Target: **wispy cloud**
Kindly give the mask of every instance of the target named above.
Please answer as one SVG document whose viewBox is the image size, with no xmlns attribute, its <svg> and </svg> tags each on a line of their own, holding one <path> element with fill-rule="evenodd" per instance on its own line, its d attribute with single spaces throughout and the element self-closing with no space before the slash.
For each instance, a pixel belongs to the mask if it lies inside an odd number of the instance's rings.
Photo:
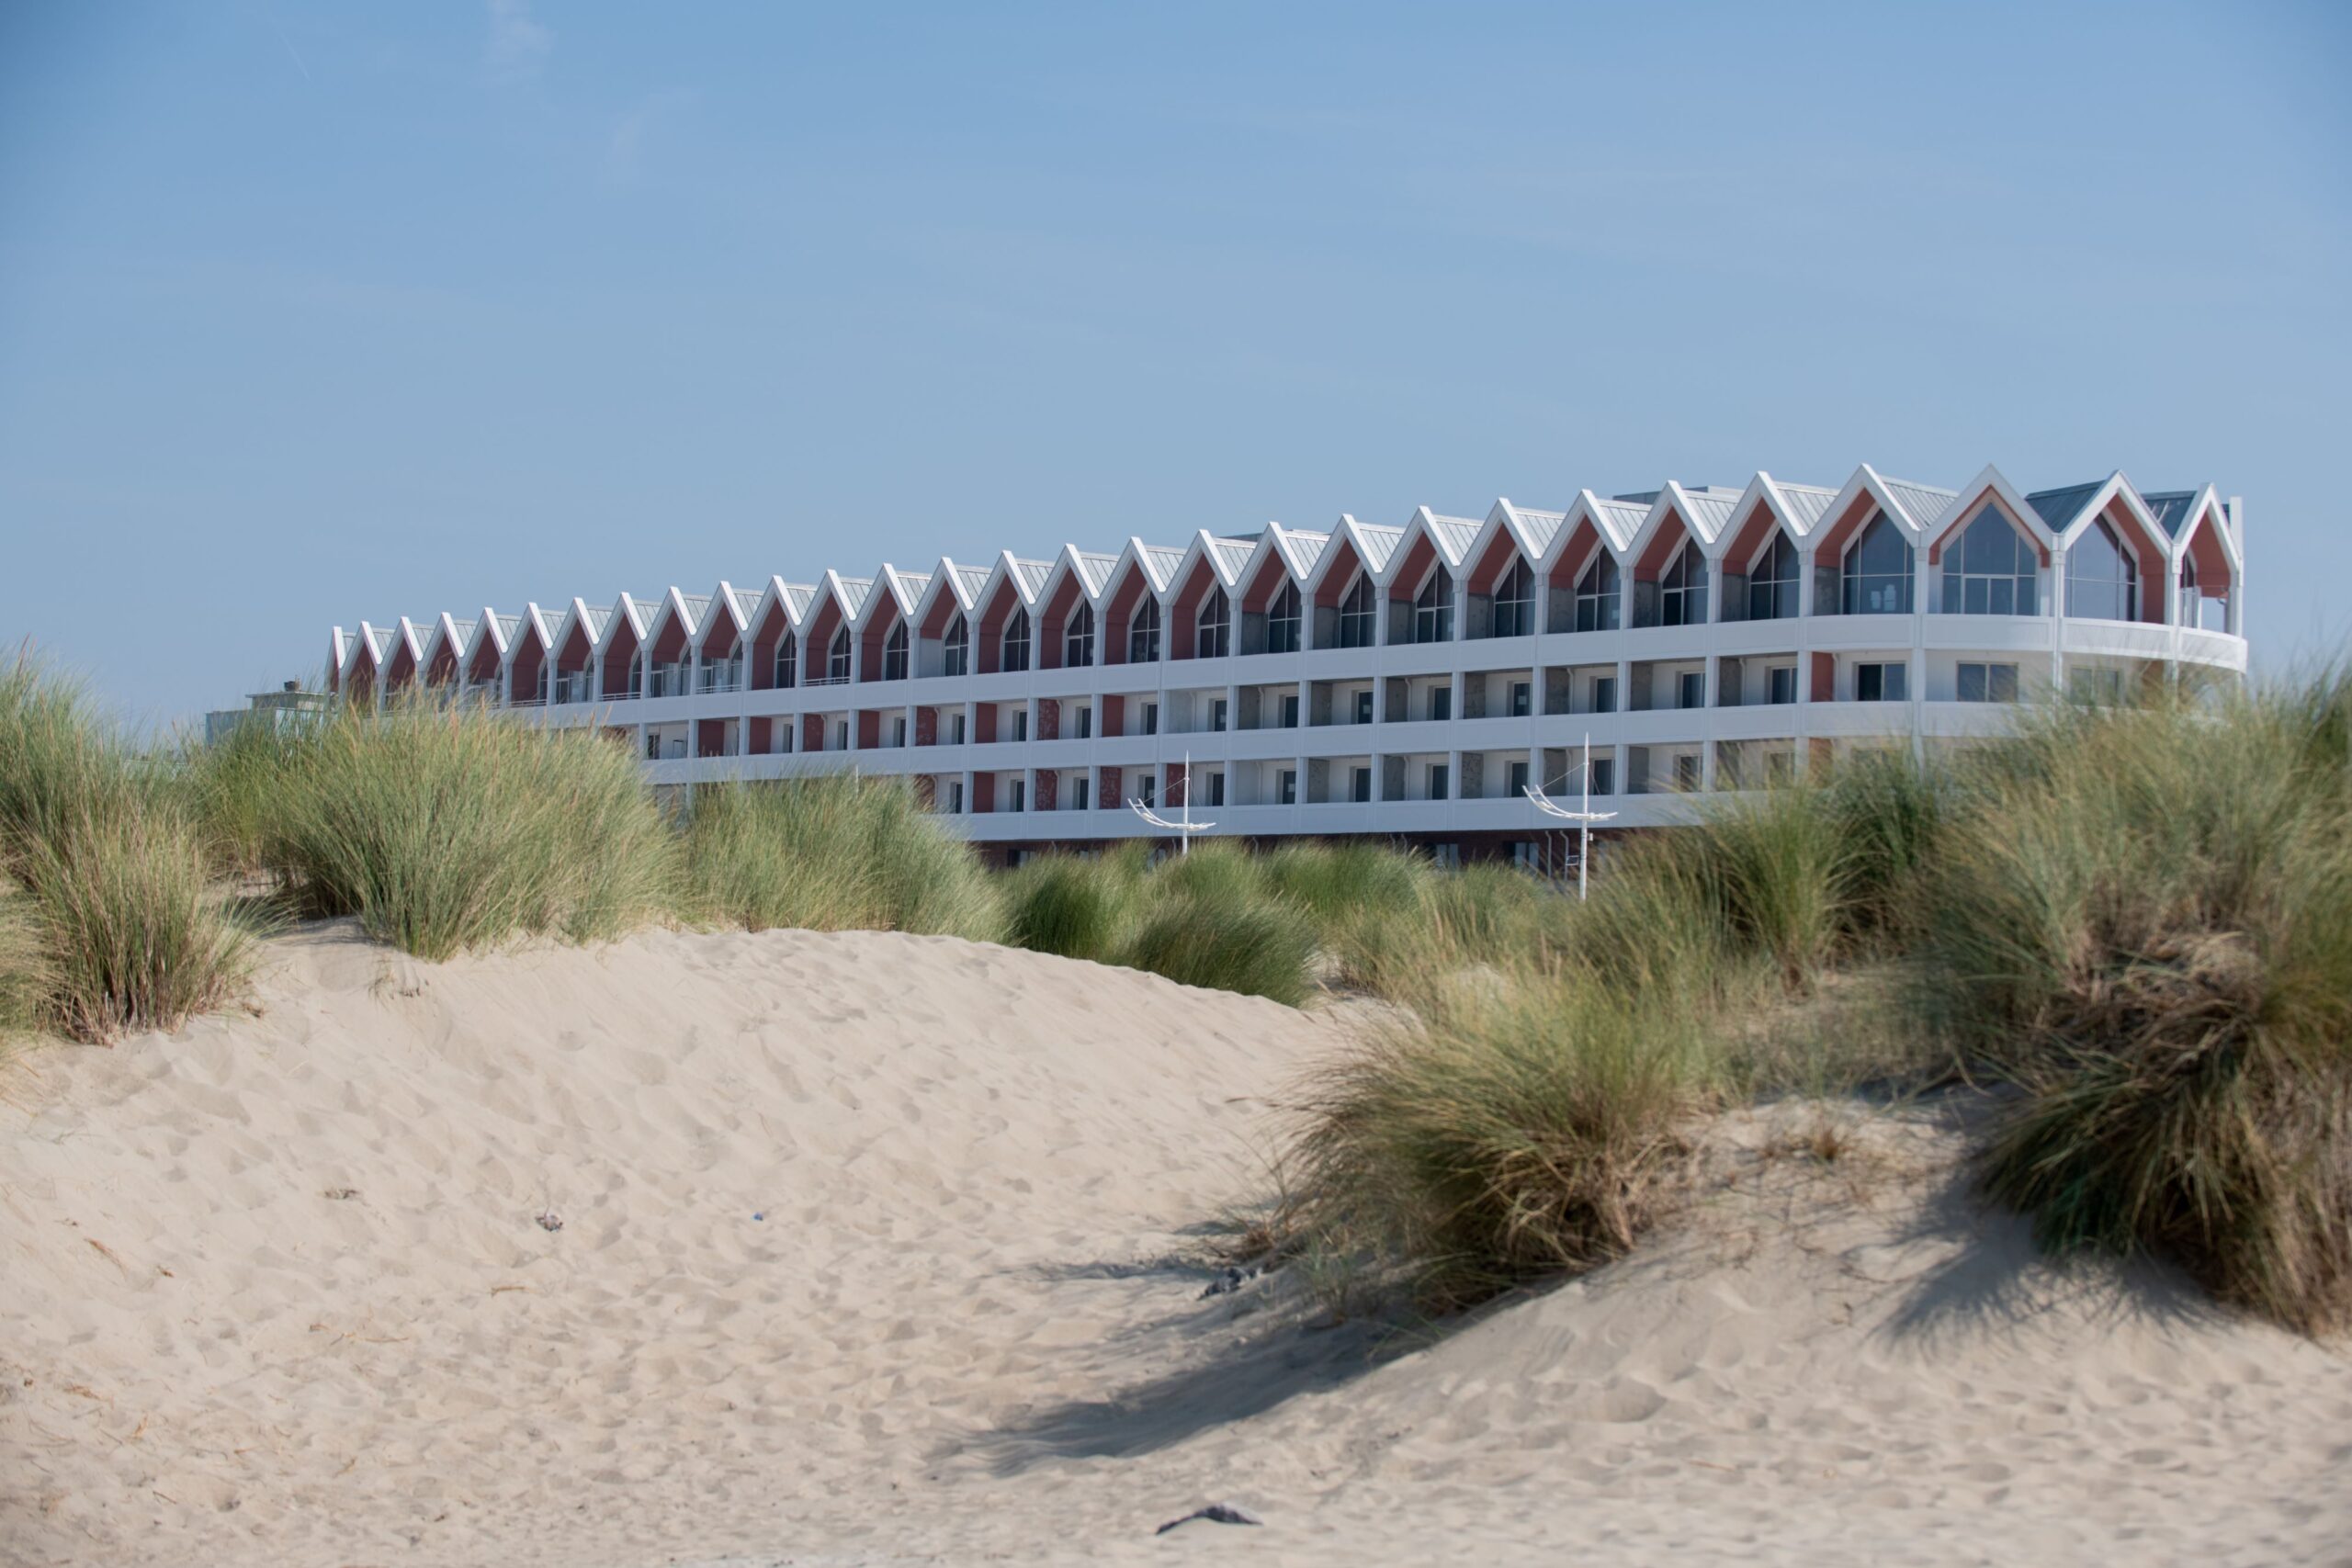
<svg viewBox="0 0 2352 1568">
<path fill-rule="evenodd" d="M 536 76 L 554 45 L 553 31 L 531 17 L 529 0 L 487 0 L 489 30 L 484 57 L 492 75 L 512 81 Z"/>
<path fill-rule="evenodd" d="M 645 147 L 656 122 L 674 110 L 693 103 L 696 96 L 692 90 L 667 90 L 652 94 L 639 102 L 616 124 L 608 141 L 605 167 L 607 178 L 623 185 L 634 183 L 639 173 Z"/>
</svg>

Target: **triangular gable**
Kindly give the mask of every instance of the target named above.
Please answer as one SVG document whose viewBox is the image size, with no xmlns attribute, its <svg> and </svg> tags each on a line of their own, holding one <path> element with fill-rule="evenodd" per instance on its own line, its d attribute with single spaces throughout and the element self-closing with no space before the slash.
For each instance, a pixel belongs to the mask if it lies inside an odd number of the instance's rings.
<svg viewBox="0 0 2352 1568">
<path fill-rule="evenodd" d="M 589 667 L 594 662 L 601 645 L 600 626 L 582 598 L 573 597 L 557 623 L 550 646 L 555 649 L 559 669 L 567 671 Z"/>
<path fill-rule="evenodd" d="M 1826 506 L 1805 547 L 1816 561 L 1834 565 L 1873 514 L 1883 511 L 1914 547 L 1921 546 L 1928 528 L 1950 513 L 1959 496 L 1953 491 L 1880 476 L 1869 464 L 1862 464 Z"/>
<path fill-rule="evenodd" d="M 2098 519 L 2106 518 L 2130 552 L 2143 582 L 2168 577 L 2177 555 L 2174 543 L 2125 476 L 2118 469 L 2102 482 L 2029 494 L 2026 501 L 2050 527 L 2060 547 L 2069 547 Z M 2161 612 L 2165 601 L 2159 596 L 2143 594 L 2143 609 Z"/>
<path fill-rule="evenodd" d="M 707 609 L 707 601 L 683 594 L 674 585 L 665 590 L 648 626 L 645 638 L 650 663 L 663 665 L 682 662 L 695 643 L 703 611 Z"/>
<path fill-rule="evenodd" d="M 500 615 L 490 606 L 484 605 L 478 618 L 474 632 L 464 653 L 462 665 L 465 682 L 479 685 L 494 678 L 503 670 L 511 644 L 512 628 L 516 617 Z"/>
<path fill-rule="evenodd" d="M 1517 507 L 1506 498 L 1497 501 L 1464 554 L 1471 593 L 1488 593 L 1506 570 L 1512 556 L 1525 559 L 1532 572 L 1539 570 L 1566 514 Z"/>
<path fill-rule="evenodd" d="M 978 589 L 986 584 L 986 570 L 966 567 L 944 556 L 932 573 L 913 616 L 922 637 L 937 638 L 943 637 L 954 615 L 959 613 L 970 617 Z"/>
<path fill-rule="evenodd" d="M 1158 574 L 1154 558 L 1159 547 L 1145 546 L 1139 538 L 1131 536 L 1114 558 L 1098 600 L 1098 657 L 1102 663 L 1125 662 L 1127 633 L 1140 606 L 1147 599 L 1158 606 L 1166 588 Z"/>
<path fill-rule="evenodd" d="M 343 627 L 338 625 L 331 629 L 328 664 L 324 675 L 325 689 L 330 693 L 340 693 L 343 685 L 343 674 L 352 639 L 347 637 Z"/>
<path fill-rule="evenodd" d="M 1299 537 L 1271 523 L 1258 538 L 1236 577 L 1238 608 L 1254 613 L 1263 612 L 1286 583 L 1302 587 L 1305 572 L 1298 568 L 1296 556 L 1287 547 Z"/>
<path fill-rule="evenodd" d="M 1403 529 L 1365 524 L 1349 514 L 1342 514 L 1311 569 L 1306 585 L 1313 604 L 1336 606 L 1345 595 L 1359 570 L 1378 584 Z"/>
<path fill-rule="evenodd" d="M 1765 550 L 1776 527 L 1801 550 L 1838 493 L 1825 487 L 1787 484 L 1774 479 L 1768 472 L 1758 471 L 1730 510 L 1731 522 L 1716 540 L 1716 554 L 1727 571 L 1745 574 Z"/>
<path fill-rule="evenodd" d="M 1698 540 L 1702 554 L 1712 557 L 1715 542 L 1727 527 L 1737 497 L 1721 490 L 1703 488 L 1692 490 L 1671 480 L 1657 493 L 1623 554 L 1632 561 L 1632 576 L 1651 579 L 1665 571 L 1686 537 Z"/>
<path fill-rule="evenodd" d="M 1546 559 L 1539 562 L 1547 581 L 1555 588 L 1571 588 L 1600 551 L 1609 554 L 1623 571 L 1627 566 L 1626 549 L 1647 507 L 1602 498 L 1588 490 L 1577 493 L 1553 538 Z"/>
<path fill-rule="evenodd" d="M 476 624 L 471 621 L 458 622 L 447 611 L 437 614 L 426 637 L 421 679 L 428 685 L 450 684 L 461 677 L 464 653 Z"/>
<path fill-rule="evenodd" d="M 697 657 L 718 649 L 717 657 L 725 657 L 725 651 L 747 643 L 754 625 L 753 615 L 763 593 L 756 589 L 737 589 L 729 580 L 721 580 L 703 603 L 705 607 L 697 618 L 693 642 Z"/>
<path fill-rule="evenodd" d="M 2189 556 L 2200 539 L 2210 538 L 2216 543 L 2229 567 L 2233 579 L 2243 570 L 2242 546 L 2226 508 L 2213 485 L 2209 484 L 2197 491 L 2163 493 L 2143 498 L 2161 522 L 2177 517 L 2170 528 L 2174 538 L 2173 555 L 2176 562 Z"/>
<path fill-rule="evenodd" d="M 1996 467 L 1988 464 L 1978 475 L 1957 491 L 1955 503 L 1947 507 L 1936 523 L 1926 531 L 1928 558 L 1930 564 L 1939 563 L 1944 547 L 1989 501 L 2036 545 L 2042 566 L 2050 565 L 2055 537 L 2040 513 Z"/>
</svg>

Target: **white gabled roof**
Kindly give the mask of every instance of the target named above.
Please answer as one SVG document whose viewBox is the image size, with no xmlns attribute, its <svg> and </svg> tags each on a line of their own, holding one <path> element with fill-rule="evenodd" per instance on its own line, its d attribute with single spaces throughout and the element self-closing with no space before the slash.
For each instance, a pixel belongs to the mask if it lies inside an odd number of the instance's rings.
<svg viewBox="0 0 2352 1568">
<path fill-rule="evenodd" d="M 805 627 L 827 594 L 838 604 L 845 625 L 857 629 L 893 604 L 910 620 L 928 621 L 944 594 L 968 614 L 1006 581 L 1024 606 L 1034 608 L 1071 578 L 1086 602 L 1100 608 L 1133 569 L 1154 602 L 1164 604 L 1198 558 L 1227 589 L 1256 582 L 1273 557 L 1287 578 L 1310 593 L 1322 592 L 1342 556 L 1351 556 L 1375 582 L 1389 588 L 1415 529 L 1427 537 L 1437 558 L 1457 572 L 1484 558 L 1502 533 L 1541 570 L 1580 564 L 1561 559 L 1588 525 L 1621 565 L 1638 558 L 1668 514 L 1679 516 L 1711 555 L 1724 551 L 1759 502 L 1810 551 L 1830 527 L 1868 504 L 1890 516 L 1916 545 L 1939 540 L 1982 495 L 1992 494 L 2045 549 L 2062 548 L 2103 512 L 2120 506 L 2177 563 L 2205 527 L 2216 527 L 2233 571 L 2243 571 L 2244 538 L 2213 487 L 2143 493 L 2119 470 L 2098 481 L 2021 493 L 1991 465 L 1958 491 L 1889 477 L 1864 464 L 1839 488 L 1783 482 L 1759 471 L 1745 489 L 1667 483 L 1657 490 L 1604 496 L 1581 489 L 1563 512 L 1498 500 L 1482 520 L 1418 509 L 1403 526 L 1367 524 L 1343 513 L 1329 529 L 1292 529 L 1272 522 L 1254 531 L 1222 534 L 1198 529 L 1182 546 L 1149 545 L 1132 536 L 1113 552 L 1066 545 L 1045 560 L 1002 553 L 979 566 L 943 558 L 930 572 L 903 571 L 885 562 L 870 579 L 825 570 L 813 587 L 771 577 L 759 583 L 722 581 L 708 594 L 687 594 L 673 586 L 654 600 L 623 593 L 605 607 L 573 599 L 530 602 L 520 614 L 438 615 L 422 623 L 404 617 L 331 631 L 330 654 L 337 682 L 362 668 L 381 669 L 402 649 L 424 671 L 447 646 L 469 672 L 488 650 L 504 669 L 526 636 L 557 649 L 578 625 L 599 649 L 624 628 L 649 646 L 676 619 L 692 647 L 712 635 L 722 616 L 750 636 L 778 608 L 796 631 Z"/>
</svg>

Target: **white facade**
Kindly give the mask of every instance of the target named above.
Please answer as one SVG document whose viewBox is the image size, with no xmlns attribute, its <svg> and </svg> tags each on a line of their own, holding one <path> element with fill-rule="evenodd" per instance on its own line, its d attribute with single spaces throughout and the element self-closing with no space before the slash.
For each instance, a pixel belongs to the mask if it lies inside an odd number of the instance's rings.
<svg viewBox="0 0 2352 1568">
<path fill-rule="evenodd" d="M 1136 797 L 1216 821 L 1218 835 L 1403 835 L 1426 842 L 1534 840 L 1544 821 L 1520 784 L 1576 795 L 1589 733 L 1598 795 L 1625 828 L 1677 821 L 1690 791 L 1741 788 L 1850 747 L 1982 736 L 2002 727 L 2007 704 L 2055 689 L 2113 696 L 2150 681 L 2240 679 L 2246 668 L 2242 515 L 2211 490 L 2141 493 L 2122 479 L 2022 496 L 1991 468 L 1957 491 L 1885 479 L 1865 466 L 1838 490 L 1756 479 L 1744 489 L 1672 485 L 1634 497 L 1580 493 L 1564 513 L 1497 503 L 1483 521 L 1419 512 L 1401 528 L 1342 519 L 1326 533 L 1268 526 L 1261 534 L 1015 559 L 743 585 L 593 606 L 582 599 L 332 634 L 333 683 L 354 701 L 414 683 L 496 703 L 537 723 L 607 728 L 637 748 L 656 784 L 775 778 L 841 768 L 906 776 L 975 840 L 1008 845 L 1110 840 L 1151 831 L 1124 806 Z"/>
</svg>

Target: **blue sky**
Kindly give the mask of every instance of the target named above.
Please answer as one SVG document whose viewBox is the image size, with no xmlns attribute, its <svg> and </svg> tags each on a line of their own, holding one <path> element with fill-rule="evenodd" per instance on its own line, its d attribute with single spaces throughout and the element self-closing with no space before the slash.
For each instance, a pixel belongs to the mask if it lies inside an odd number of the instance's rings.
<svg viewBox="0 0 2352 1568">
<path fill-rule="evenodd" d="M 1778 477 L 1839 484 L 1856 466 L 1953 485 L 1990 460 L 2030 488 L 2125 471 L 2148 489 L 2212 482 L 2246 497 L 2256 657 L 2274 667 L 2339 646 L 2352 570 L 2343 468 L 2352 347 L 2352 10 L 2284 6 L 657 7 L 535 4 L 106 6 L 16 0 L 0 19 L 0 632 L 30 640 L 138 716 L 168 722 L 317 668 L 331 623 L 899 563 L 1333 519 L 1562 503 L 1574 492 Z"/>
</svg>

